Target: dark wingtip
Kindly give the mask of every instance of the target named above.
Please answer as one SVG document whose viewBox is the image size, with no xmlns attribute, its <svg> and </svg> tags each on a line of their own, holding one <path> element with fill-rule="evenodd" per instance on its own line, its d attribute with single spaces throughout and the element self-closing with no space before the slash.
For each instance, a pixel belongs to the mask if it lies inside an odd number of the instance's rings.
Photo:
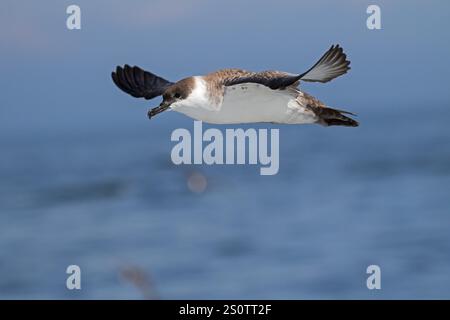
<svg viewBox="0 0 450 320">
<path fill-rule="evenodd" d="M 111 72 L 111 77 L 113 81 L 113 82 L 116 86 L 120 86 L 118 84 L 117 76 L 116 72 L 112 71 L 114 72 Z"/>
<path fill-rule="evenodd" d="M 122 66 L 116 66 L 116 70 L 111 73 L 112 80 L 118 88 L 134 97 L 139 98 L 151 99 L 162 94 L 166 87 L 173 83 L 150 72 L 144 70 L 136 66 L 131 67 L 128 63 Z"/>
<path fill-rule="evenodd" d="M 122 67 L 118 65 L 117 67 L 116 65 L 115 72 L 112 73 L 120 74 L 118 73 L 120 72 L 124 69 Z"/>
</svg>

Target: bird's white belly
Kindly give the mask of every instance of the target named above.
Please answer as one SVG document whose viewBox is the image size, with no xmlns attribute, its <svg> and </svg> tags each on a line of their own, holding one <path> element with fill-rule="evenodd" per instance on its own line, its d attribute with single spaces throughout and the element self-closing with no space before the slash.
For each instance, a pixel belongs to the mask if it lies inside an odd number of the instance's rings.
<svg viewBox="0 0 450 320">
<path fill-rule="evenodd" d="M 288 90 L 274 90 L 262 85 L 250 83 L 246 83 L 225 88 L 225 93 L 221 104 L 216 106 L 205 103 L 196 103 L 195 105 L 183 104 L 178 105 L 173 109 L 197 120 L 201 120 L 205 122 L 219 124 L 231 124 L 261 122 L 284 123 L 294 124 L 313 123 L 317 121 L 316 116 L 309 110 L 300 105 L 296 98 L 296 94 Z"/>
</svg>

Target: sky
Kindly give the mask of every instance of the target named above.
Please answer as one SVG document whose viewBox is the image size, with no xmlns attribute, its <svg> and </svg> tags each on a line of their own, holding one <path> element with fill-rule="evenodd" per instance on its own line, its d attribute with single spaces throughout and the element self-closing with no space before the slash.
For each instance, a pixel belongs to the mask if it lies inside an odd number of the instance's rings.
<svg viewBox="0 0 450 320">
<path fill-rule="evenodd" d="M 208 1 L 204 0 L 168 1 L 145 1 L 141 0 L 121 1 L 29 1 L 3 0 L 0 4 L 0 46 L 1 58 L 0 133 L 3 137 L 15 135 L 58 134 L 124 126 L 147 125 L 146 109 L 159 103 L 158 99 L 148 101 L 133 99 L 115 88 L 109 76 L 116 65 L 127 64 L 140 66 L 173 81 L 187 76 L 207 73 L 221 68 L 234 67 L 257 71 L 271 69 L 300 73 L 306 70 L 333 44 L 339 43 L 348 55 L 352 68 L 348 74 L 327 84 L 304 84 L 303 90 L 318 96 L 329 105 L 354 111 L 358 113 L 376 112 L 375 108 L 405 108 L 423 105 L 424 110 L 432 109 L 434 105 L 449 103 L 448 83 L 450 47 L 448 32 L 450 25 L 450 5 L 448 1 L 364 1 L 358 0 L 330 1 Z M 382 30 L 369 30 L 366 26 L 367 6 L 375 3 L 381 7 Z M 71 3 L 81 7 L 81 30 L 67 30 L 66 25 L 66 9 Z M 184 123 L 183 116 L 172 113 L 157 125 L 170 126 L 172 121 Z"/>
</svg>

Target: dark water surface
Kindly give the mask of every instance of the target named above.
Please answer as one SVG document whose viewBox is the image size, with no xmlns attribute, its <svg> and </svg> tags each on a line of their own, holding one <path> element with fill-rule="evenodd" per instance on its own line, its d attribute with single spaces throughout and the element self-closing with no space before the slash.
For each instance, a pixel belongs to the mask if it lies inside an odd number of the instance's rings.
<svg viewBox="0 0 450 320">
<path fill-rule="evenodd" d="M 450 105 L 443 105 L 427 111 L 422 107 L 371 107 L 360 114 L 361 128 L 324 128 L 317 126 L 280 126 L 280 172 L 274 176 L 260 176 L 258 166 L 175 166 L 170 162 L 171 130 L 182 126 L 192 130 L 192 123 L 189 119 L 168 114 L 158 123 L 104 130 L 97 129 L 75 134 L 64 132 L 2 137 L 0 164 L 0 298 L 142 298 L 146 295 L 167 298 L 262 298 L 267 299 L 344 298 L 450 298 Z M 69 264 L 78 264 L 82 271 L 82 291 L 75 292 L 65 289 L 66 269 Z M 369 291 L 366 287 L 366 267 L 375 263 L 382 268 L 382 291 Z M 186 183 L 193 173 L 205 177 L 207 184 L 206 190 L 199 194 L 190 191 Z M 141 283 L 141 290 L 133 282 Z"/>
</svg>

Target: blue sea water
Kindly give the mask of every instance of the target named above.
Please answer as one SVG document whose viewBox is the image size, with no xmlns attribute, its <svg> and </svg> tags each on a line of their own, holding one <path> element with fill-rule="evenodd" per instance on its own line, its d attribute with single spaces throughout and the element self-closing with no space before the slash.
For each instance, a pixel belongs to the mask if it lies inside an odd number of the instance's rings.
<svg viewBox="0 0 450 320">
<path fill-rule="evenodd" d="M 360 128 L 261 125 L 257 127 L 280 128 L 280 170 L 276 176 L 260 176 L 258 166 L 174 166 L 170 159 L 172 130 L 181 126 L 192 130 L 192 120 L 171 113 L 139 126 L 84 130 L 74 133 L 64 131 L 2 136 L 0 164 L 0 298 L 123 299 L 135 298 L 190 299 L 309 299 L 450 298 L 450 126 L 450 106 L 444 103 L 427 111 L 421 106 L 366 106 L 359 116 Z M 81 291 L 66 290 L 66 267 L 73 264 L 79 265 L 82 271 Z M 368 290 L 366 268 L 372 264 L 380 265 L 382 274 L 382 290 Z M 192 173 L 204 176 L 208 185 L 203 193 L 193 193 L 186 185 Z"/>
</svg>

